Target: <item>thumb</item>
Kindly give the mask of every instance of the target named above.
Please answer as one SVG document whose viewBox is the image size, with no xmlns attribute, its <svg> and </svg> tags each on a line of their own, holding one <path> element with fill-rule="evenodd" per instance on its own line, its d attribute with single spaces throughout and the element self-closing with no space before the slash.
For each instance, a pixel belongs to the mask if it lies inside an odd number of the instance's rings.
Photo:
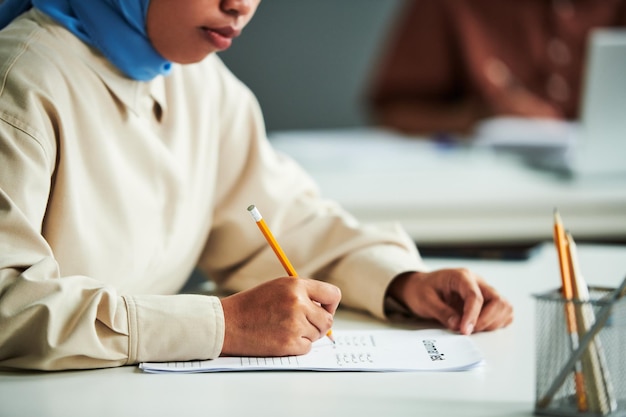
<svg viewBox="0 0 626 417">
<path fill-rule="evenodd" d="M 447 328 L 451 330 L 458 331 L 461 320 L 459 313 L 437 296 L 436 296 L 427 301 L 426 311 L 420 314 L 438 321 Z"/>
<path fill-rule="evenodd" d="M 453 309 L 444 304 L 445 307 L 441 309 L 438 319 L 444 326 L 450 330 L 455 331 L 459 331 L 460 329 L 461 318 L 457 312 Z"/>
</svg>

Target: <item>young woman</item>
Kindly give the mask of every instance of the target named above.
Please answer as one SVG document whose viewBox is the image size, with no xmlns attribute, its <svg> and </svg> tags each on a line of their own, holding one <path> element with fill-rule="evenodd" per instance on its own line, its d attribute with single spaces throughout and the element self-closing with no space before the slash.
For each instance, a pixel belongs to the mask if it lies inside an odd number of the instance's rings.
<svg viewBox="0 0 626 417">
<path fill-rule="evenodd" d="M 52 370 L 120 366 L 146 361 L 206 359 L 224 355 L 287 355 L 304 353 L 328 331 L 343 293 L 343 303 L 385 319 L 385 301 L 393 300 L 420 317 L 439 320 L 451 329 L 466 333 L 503 327 L 512 320 L 512 307 L 480 278 L 466 270 L 456 269 L 428 272 L 410 238 L 395 225 L 375 227 L 360 224 L 335 203 L 322 199 L 314 183 L 292 160 L 275 152 L 266 139 L 261 112 L 252 93 L 227 70 L 214 52 L 228 48 L 252 17 L 260 0 L 33 0 L 7 0 L 0 7 L 6 26 L 0 32 L 0 289 L 0 367 Z M 245 209 L 253 202 L 259 208 L 303 279 L 289 279 Z M 195 267 L 232 295 L 223 298 L 178 293 Z"/>
</svg>

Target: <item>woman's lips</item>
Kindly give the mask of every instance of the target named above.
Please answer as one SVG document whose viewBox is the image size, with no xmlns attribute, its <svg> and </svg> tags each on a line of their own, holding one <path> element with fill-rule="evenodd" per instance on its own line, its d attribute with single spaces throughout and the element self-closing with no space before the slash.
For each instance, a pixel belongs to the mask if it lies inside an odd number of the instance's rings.
<svg viewBox="0 0 626 417">
<path fill-rule="evenodd" d="M 203 30 L 207 38 L 217 49 L 222 50 L 229 48 L 231 46 L 233 38 L 239 36 L 240 31 L 230 27 L 218 28 L 216 29 L 204 27 Z"/>
</svg>

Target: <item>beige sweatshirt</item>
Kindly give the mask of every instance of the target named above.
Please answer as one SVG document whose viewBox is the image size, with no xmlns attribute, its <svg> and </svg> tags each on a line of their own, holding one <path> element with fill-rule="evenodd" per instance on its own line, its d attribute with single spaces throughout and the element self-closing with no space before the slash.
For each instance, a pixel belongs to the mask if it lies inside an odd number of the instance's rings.
<svg viewBox="0 0 626 417">
<path fill-rule="evenodd" d="M 365 226 L 359 223 L 335 203 L 323 199 L 312 180 L 289 158 L 274 151 L 266 138 L 261 112 L 252 93 L 213 55 L 197 65 L 175 66 L 171 74 L 146 83 L 128 79 L 95 51 L 47 17 L 34 9 L 0 32 L 0 367 L 43 369 L 47 370 L 120 366 L 139 362 L 214 358 L 221 353 L 225 322 L 218 297 L 177 294 L 194 268 L 200 268 L 223 289 L 237 291 L 285 274 L 245 208 L 256 203 L 299 274 L 331 282 L 342 289 L 344 305 L 368 311 L 382 319 L 384 291 L 396 274 L 424 268 L 412 240 L 396 225 Z"/>
</svg>

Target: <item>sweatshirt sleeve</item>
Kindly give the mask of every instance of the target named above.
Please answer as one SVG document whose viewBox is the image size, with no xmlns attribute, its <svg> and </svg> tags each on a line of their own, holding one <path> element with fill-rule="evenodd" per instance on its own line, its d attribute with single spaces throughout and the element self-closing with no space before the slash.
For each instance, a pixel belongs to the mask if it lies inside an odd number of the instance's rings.
<svg viewBox="0 0 626 417">
<path fill-rule="evenodd" d="M 0 367 L 48 370 L 95 368 L 133 364 L 142 361 L 164 361 L 214 358 L 219 355 L 223 343 L 224 325 L 222 308 L 218 298 L 196 295 L 176 295 L 168 296 L 119 294 L 116 289 L 99 280 L 84 276 L 62 274 L 51 248 L 44 238 L 42 231 L 54 171 L 55 151 L 44 142 L 37 140 L 29 129 L 4 114 L 0 116 Z M 191 339 L 194 343 L 180 343 Z"/>
<path fill-rule="evenodd" d="M 378 317 L 384 317 L 384 299 L 386 290 L 392 279 L 400 273 L 426 269 L 413 242 L 398 224 L 367 225 L 361 223 L 335 202 L 325 199 L 312 178 L 291 158 L 274 150 L 266 136 L 260 110 L 255 98 L 244 89 L 236 99 L 237 105 L 229 116 L 231 134 L 220 150 L 220 160 L 229 162 L 220 166 L 219 175 L 218 202 L 215 208 L 213 229 L 200 261 L 201 268 L 211 277 L 228 290 L 237 291 L 249 288 L 265 280 L 287 275 L 247 211 L 248 205 L 255 204 L 300 276 L 320 279 L 339 286 L 343 295 L 342 304 L 368 312 Z"/>
</svg>

